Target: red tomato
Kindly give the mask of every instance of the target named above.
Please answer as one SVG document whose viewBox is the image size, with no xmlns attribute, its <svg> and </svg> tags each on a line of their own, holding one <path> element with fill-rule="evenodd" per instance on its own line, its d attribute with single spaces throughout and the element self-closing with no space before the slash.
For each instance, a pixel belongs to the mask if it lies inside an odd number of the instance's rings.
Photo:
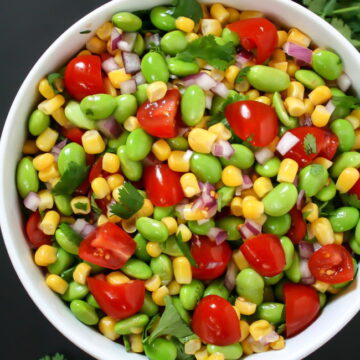
<svg viewBox="0 0 360 360">
<path fill-rule="evenodd" d="M 310 325 L 317 317 L 320 309 L 320 304 L 318 295 L 315 289 L 309 286 L 291 283 L 286 283 L 284 286 L 284 291 L 286 318 L 286 333 L 287 337 L 292 337 L 300 332 Z"/>
<path fill-rule="evenodd" d="M 329 244 L 322 247 L 312 254 L 309 260 L 309 267 L 311 272 L 316 279 L 323 282 L 331 284 L 336 284 L 352 280 L 354 277 L 354 270 L 353 261 L 350 254 L 343 246 L 335 244 Z"/>
<path fill-rule="evenodd" d="M 101 57 L 94 55 L 84 55 L 73 58 L 66 66 L 64 77 L 64 82 L 65 88 L 70 95 L 80 102 L 85 96 L 102 93 L 105 93 L 102 76 L 101 67 Z"/>
<path fill-rule="evenodd" d="M 299 244 L 301 240 L 305 237 L 307 228 L 306 227 L 306 223 L 303 218 L 302 212 L 296 208 L 296 206 L 291 209 L 290 213 L 291 217 L 291 226 L 287 234 L 287 236 L 291 239 L 294 244 Z"/>
<path fill-rule="evenodd" d="M 82 130 L 78 128 L 73 128 L 65 129 L 67 128 L 62 128 L 61 132 L 63 136 L 67 138 L 73 142 L 77 143 L 80 145 L 82 145 L 82 141 L 81 139 L 82 137 L 85 132 Z"/>
<path fill-rule="evenodd" d="M 101 308 L 107 315 L 119 320 L 126 318 L 135 314 L 140 310 L 144 303 L 145 291 L 144 281 L 135 280 L 119 285 L 113 285 L 107 282 L 104 275 L 100 275 L 96 277 L 88 277 L 87 282 L 90 290 L 92 294 Z"/>
<path fill-rule="evenodd" d="M 278 43 L 277 29 L 270 21 L 264 18 L 253 18 L 249 19 L 240 20 L 227 26 L 230 30 L 236 32 L 240 38 L 241 44 L 248 51 L 256 49 L 256 59 L 258 64 L 264 63 L 272 54 L 276 48 Z"/>
<path fill-rule="evenodd" d="M 26 233 L 27 237 L 33 248 L 37 249 L 38 248 L 42 245 L 51 245 L 51 240 L 52 236 L 44 234 L 42 230 L 38 227 L 41 221 L 41 217 L 38 211 L 32 213 L 27 221 L 26 226 Z"/>
<path fill-rule="evenodd" d="M 357 197 L 360 201 L 360 177 L 359 179 L 355 184 L 348 192 L 348 194 L 353 194 L 357 195 Z M 359 172 L 360 174 L 360 169 Z"/>
<path fill-rule="evenodd" d="M 192 319 L 192 328 L 196 335 L 200 337 L 203 342 L 219 346 L 225 346 L 233 344 L 239 341 L 241 334 L 239 322 L 237 315 L 231 304 L 222 297 L 215 295 L 210 295 L 203 298 L 196 307 Z"/>
<path fill-rule="evenodd" d="M 192 273 L 194 278 L 202 280 L 211 280 L 215 279 L 219 277 L 224 273 L 231 258 L 232 252 L 230 247 L 227 242 L 223 242 L 222 244 L 218 245 L 207 237 L 203 236 L 195 236 L 192 240 L 191 249 L 191 253 L 198 265 L 198 267 L 192 267 Z"/>
<path fill-rule="evenodd" d="M 326 158 L 330 160 L 332 160 L 336 153 L 339 143 L 338 137 L 334 134 L 328 130 L 324 129 L 324 133 L 325 139 L 324 144 L 320 152 L 319 151 L 319 156 L 325 157 Z"/>
<path fill-rule="evenodd" d="M 163 207 L 176 205 L 183 200 L 184 196 L 182 188 L 180 182 L 180 174 L 170 169 L 167 164 L 160 164 L 156 165 L 148 166 L 145 170 L 144 176 L 145 182 L 145 189 L 148 196 L 151 201 L 154 205 Z"/>
<path fill-rule="evenodd" d="M 283 248 L 278 237 L 272 234 L 260 234 L 247 240 L 240 248 L 246 259 L 249 263 L 260 275 L 270 277 L 277 275 L 283 271 L 286 262 Z"/>
<path fill-rule="evenodd" d="M 231 127 L 237 136 L 244 140 L 251 138 L 250 143 L 255 146 L 263 147 L 269 145 L 277 135 L 278 131 L 278 119 L 274 109 L 270 106 L 256 101 L 248 100 L 243 101 L 239 101 L 231 104 L 226 107 L 225 112 L 226 117 Z"/>
<path fill-rule="evenodd" d="M 99 156 L 93 165 L 92 165 L 88 178 L 90 183 L 96 178 L 100 177 L 102 174 L 102 162 L 103 158 L 101 155 L 100 158 Z"/>
<path fill-rule="evenodd" d="M 176 117 L 180 101 L 180 92 L 176 89 L 167 90 L 165 97 L 160 100 L 152 102 L 147 101 L 140 106 L 137 112 L 137 117 L 143 129 L 148 133 L 154 136 L 164 138 L 169 138 L 176 137 L 177 133 L 176 128 Z"/>
<path fill-rule="evenodd" d="M 114 223 L 109 222 L 97 228 L 81 242 L 79 250 L 79 257 L 82 259 L 103 267 L 115 270 L 121 268 L 134 253 L 136 248 L 136 243 L 129 235 Z"/>
</svg>

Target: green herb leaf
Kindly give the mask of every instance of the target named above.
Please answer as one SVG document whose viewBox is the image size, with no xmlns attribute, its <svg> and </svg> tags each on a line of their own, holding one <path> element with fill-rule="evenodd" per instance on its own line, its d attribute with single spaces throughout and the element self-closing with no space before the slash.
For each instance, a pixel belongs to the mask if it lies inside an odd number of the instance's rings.
<svg viewBox="0 0 360 360">
<path fill-rule="evenodd" d="M 346 38 L 356 47 L 359 48 L 360 46 L 360 39 L 358 38 L 356 39 L 352 37 L 352 30 L 348 24 L 347 24 L 341 19 L 337 17 L 331 19 L 330 24 L 334 27 Z"/>
<path fill-rule="evenodd" d="M 119 188 L 119 203 L 113 204 L 110 208 L 111 213 L 120 217 L 124 219 L 129 219 L 133 215 L 139 210 L 140 210 L 144 203 L 144 198 L 139 192 L 131 183 L 128 182 Z"/>
<path fill-rule="evenodd" d="M 63 91 L 62 90 L 60 91 L 56 85 L 56 80 L 61 79 L 63 79 L 63 76 L 61 74 L 57 73 L 50 73 L 47 78 L 50 85 L 56 94 L 57 94 Z"/>
<path fill-rule="evenodd" d="M 80 165 L 74 162 L 70 162 L 67 169 L 61 177 L 59 181 L 52 190 L 53 195 L 71 195 L 82 183 L 85 179 L 87 175 L 88 171 L 88 167 Z"/>
<path fill-rule="evenodd" d="M 69 240 L 71 242 L 77 245 L 79 245 L 83 239 L 82 238 L 80 234 L 74 230 L 72 228 L 69 224 L 65 223 L 61 223 L 59 226 L 59 229 L 62 230 L 62 231 Z"/>
<path fill-rule="evenodd" d="M 53 356 L 47 355 L 39 359 L 40 360 L 66 360 L 65 356 L 61 354 L 57 353 Z"/>
<path fill-rule="evenodd" d="M 317 147 L 316 138 L 310 133 L 309 133 L 305 136 L 304 141 L 304 150 L 306 154 L 316 154 L 317 152 Z"/>
<path fill-rule="evenodd" d="M 175 19 L 181 16 L 187 17 L 192 19 L 196 23 L 198 23 L 203 16 L 202 8 L 201 7 L 197 0 L 174 0 L 173 3 L 174 7 L 172 15 Z"/>
<path fill-rule="evenodd" d="M 102 211 L 97 204 L 95 200 L 95 196 L 94 193 L 93 193 L 90 200 L 91 208 L 94 213 L 98 216 L 100 216 L 102 213 Z"/>
<path fill-rule="evenodd" d="M 180 250 L 183 254 L 189 261 L 192 266 L 198 267 L 198 265 L 192 255 L 187 244 L 186 245 L 183 241 L 181 231 L 180 233 L 180 230 L 176 236 L 176 242 Z"/>
<path fill-rule="evenodd" d="M 160 45 L 156 45 L 154 42 L 150 42 L 149 45 L 149 51 L 151 52 L 155 52 L 160 54 L 165 57 L 165 54 Z"/>
<path fill-rule="evenodd" d="M 141 32 L 143 34 L 150 33 L 148 32 L 154 33 L 158 33 L 161 31 L 160 30 L 155 28 L 155 27 L 152 23 L 150 17 L 151 10 L 141 10 L 133 12 L 133 14 L 141 18 L 142 22 L 142 28 L 138 31 Z"/>
<path fill-rule="evenodd" d="M 247 75 L 251 68 L 251 66 L 247 66 L 247 67 L 242 68 L 237 76 L 235 80 L 236 85 L 237 84 L 243 81 Z"/>
<path fill-rule="evenodd" d="M 88 208 L 86 203 L 78 202 L 74 204 L 75 208 L 76 208 L 80 210 L 86 211 L 87 209 Z"/>
<path fill-rule="evenodd" d="M 336 107 L 340 107 L 345 109 L 349 111 L 355 109 L 360 109 L 360 99 L 356 97 L 352 96 L 336 96 L 332 98 L 332 102 L 335 106 Z"/>
<path fill-rule="evenodd" d="M 91 32 L 91 30 L 84 30 L 79 33 L 81 34 L 87 34 Z"/>
</svg>

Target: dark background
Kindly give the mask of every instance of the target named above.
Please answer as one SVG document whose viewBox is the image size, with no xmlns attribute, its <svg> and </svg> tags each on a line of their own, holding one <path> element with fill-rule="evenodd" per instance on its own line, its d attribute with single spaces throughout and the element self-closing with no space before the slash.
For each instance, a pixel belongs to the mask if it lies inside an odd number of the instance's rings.
<svg viewBox="0 0 360 360">
<path fill-rule="evenodd" d="M 28 0 L 8 1 L 0 0 L 0 89 L 1 93 L 0 104 L 0 115 L 1 127 L 4 122 L 12 101 L 22 81 L 40 56 L 57 37 L 74 22 L 106 1 L 96 0 L 61 0 L 57 1 L 35 0 Z M 0 316 L 2 327 L 0 341 L 0 359 L 5 360 L 36 360 L 44 355 L 59 352 L 65 354 L 68 360 L 89 360 L 93 359 L 71 343 L 52 326 L 32 302 L 26 293 L 17 277 L 1 240 L 0 245 Z M 360 331 L 360 315 L 358 315 L 348 325 L 327 344 L 305 360 L 329 360 L 343 358 L 350 360 L 360 359 L 360 355 L 356 355 L 359 350 L 358 339 Z"/>
</svg>

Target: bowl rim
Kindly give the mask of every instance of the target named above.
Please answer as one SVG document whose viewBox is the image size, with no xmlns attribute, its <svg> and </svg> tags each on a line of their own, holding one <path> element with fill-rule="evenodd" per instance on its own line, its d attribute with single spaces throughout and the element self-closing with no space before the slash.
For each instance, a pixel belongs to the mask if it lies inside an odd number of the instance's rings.
<svg viewBox="0 0 360 360">
<path fill-rule="evenodd" d="M 38 308 L 57 330 L 84 351 L 100 359 L 105 359 L 102 349 L 99 349 L 96 344 L 90 342 L 86 343 L 81 336 L 73 329 L 69 329 L 67 321 L 54 321 L 59 318 L 59 314 L 52 308 L 48 308 L 45 299 L 34 289 L 33 280 L 28 272 L 26 266 L 22 262 L 12 240 L 12 232 L 10 228 L 9 219 L 11 215 L 8 211 L 8 206 L 1 195 L 0 200 L 0 219 L 1 229 L 5 245 L 13 266 L 22 284 L 30 297 Z M 114 0 L 100 6 L 89 13 L 76 22 L 60 35 L 47 49 L 36 62 L 24 80 L 14 99 L 5 122 L 2 133 L 0 147 L 0 192 L 5 193 L 8 187 L 9 175 L 5 176 L 4 165 L 7 161 L 8 137 L 12 130 L 15 117 L 22 100 L 26 95 L 26 90 L 30 85 L 30 79 L 38 72 L 40 68 L 48 59 L 50 53 L 67 39 L 72 36 L 79 27 L 84 27 L 93 21 L 96 16 L 99 12 L 114 8 L 127 2 L 127 0 Z M 319 333 L 313 339 L 311 346 L 305 346 L 294 355 L 294 359 L 299 359 L 308 355 L 326 342 L 345 326 L 360 309 L 360 296 L 358 300 L 342 311 L 342 316 L 343 321 L 339 324 L 329 324 L 327 332 Z M 282 6 L 292 8 L 303 16 L 311 19 L 311 21 L 319 22 L 321 26 L 326 28 L 327 33 L 334 38 L 338 42 L 342 42 L 344 47 L 360 62 L 360 55 L 352 44 L 341 34 L 323 19 L 302 6 L 292 1 L 286 0 L 270 0 L 275 4 L 281 4 Z M 126 359 L 144 359 L 144 357 L 123 352 Z M 170 1 L 158 0 L 154 0 L 151 6 L 168 3 Z M 253 359 L 265 359 L 262 354 L 258 354 Z M 217 2 L 213 0 L 207 1 L 201 0 L 201 2 L 210 3 Z M 119 360 L 121 357 L 121 352 L 119 351 Z M 241 7 L 241 1 L 238 6 Z M 12 177 L 9 178 L 14 181 Z"/>
</svg>

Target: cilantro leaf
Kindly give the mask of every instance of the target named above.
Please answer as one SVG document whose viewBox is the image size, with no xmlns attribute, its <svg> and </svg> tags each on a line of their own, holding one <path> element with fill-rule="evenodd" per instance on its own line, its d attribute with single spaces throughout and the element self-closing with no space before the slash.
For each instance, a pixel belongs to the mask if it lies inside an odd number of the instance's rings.
<svg viewBox="0 0 360 360">
<path fill-rule="evenodd" d="M 199 38 L 189 43 L 186 49 L 178 54 L 177 58 L 184 61 L 191 62 L 195 60 L 196 58 L 200 58 L 206 61 L 211 65 L 216 68 L 222 70 L 226 70 L 227 67 L 235 62 L 235 56 L 236 50 L 234 44 L 230 41 L 224 44 L 225 45 L 220 45 L 217 43 L 214 35 L 208 35 Z"/>
<path fill-rule="evenodd" d="M 120 217 L 124 219 L 128 219 L 138 211 L 142 207 L 144 202 L 144 198 L 138 191 L 131 183 L 127 182 L 119 189 L 119 203 L 113 204 L 110 208 L 111 213 Z"/>
<path fill-rule="evenodd" d="M 251 66 L 247 66 L 247 67 L 242 68 L 237 76 L 235 80 L 236 85 L 237 84 L 243 81 L 247 75 L 250 70 Z"/>
<path fill-rule="evenodd" d="M 176 236 L 176 242 L 180 250 L 183 254 L 189 261 L 192 266 L 198 267 L 198 265 L 192 255 L 188 247 L 183 241 L 181 232 L 177 232 L 179 233 Z"/>
<path fill-rule="evenodd" d="M 132 13 L 142 19 L 142 28 L 138 31 L 144 34 L 151 32 L 152 33 L 158 33 L 161 31 L 158 29 L 152 24 L 150 17 L 151 10 L 137 10 L 139 11 L 135 11 Z"/>
<path fill-rule="evenodd" d="M 199 3 L 195 0 L 174 0 L 173 3 L 174 7 L 172 15 L 175 18 L 182 16 L 190 18 L 196 23 L 198 23 L 199 22 L 203 15 L 202 9 Z"/>
<path fill-rule="evenodd" d="M 92 31 L 90 30 L 84 30 L 79 33 L 81 34 L 88 34 Z"/>
<path fill-rule="evenodd" d="M 50 85 L 56 94 L 60 93 L 63 89 L 60 88 L 62 85 L 59 84 L 60 80 L 64 79 L 63 78 L 63 76 L 59 73 L 50 73 L 47 78 Z"/>
<path fill-rule="evenodd" d="M 90 200 L 91 208 L 94 213 L 98 216 L 100 216 L 102 213 L 102 211 L 97 204 L 95 200 L 95 196 L 94 193 L 93 193 Z"/>
<path fill-rule="evenodd" d="M 80 202 L 78 202 L 74 204 L 75 208 L 79 209 L 80 210 L 86 211 L 88 207 L 86 203 Z"/>
<path fill-rule="evenodd" d="M 82 238 L 80 234 L 74 230 L 73 229 L 69 224 L 65 223 L 61 223 L 59 226 L 59 229 L 62 230 L 62 231 L 68 240 L 72 243 L 76 245 L 79 245 L 83 239 Z"/>
<path fill-rule="evenodd" d="M 87 175 L 88 171 L 88 167 L 74 162 L 70 162 L 66 171 L 64 172 L 59 181 L 52 190 L 53 195 L 71 195 L 82 183 L 85 179 Z"/>
<path fill-rule="evenodd" d="M 316 154 L 317 152 L 317 147 L 316 138 L 310 133 L 309 133 L 305 136 L 304 141 L 304 145 L 303 143 L 305 153 L 308 154 Z"/>
<path fill-rule="evenodd" d="M 346 24 L 342 19 L 335 17 L 330 21 L 330 24 L 334 27 L 346 38 L 356 47 L 359 48 L 360 46 L 360 40 L 352 38 L 352 30 L 349 25 Z"/>
<path fill-rule="evenodd" d="M 332 102 L 335 106 L 336 107 L 340 107 L 350 112 L 350 110 L 356 109 L 360 109 L 360 99 L 353 96 L 336 96 L 332 98 Z"/>
<path fill-rule="evenodd" d="M 57 353 L 53 356 L 47 355 L 39 359 L 40 360 L 66 360 L 65 356 L 61 354 Z"/>
</svg>

